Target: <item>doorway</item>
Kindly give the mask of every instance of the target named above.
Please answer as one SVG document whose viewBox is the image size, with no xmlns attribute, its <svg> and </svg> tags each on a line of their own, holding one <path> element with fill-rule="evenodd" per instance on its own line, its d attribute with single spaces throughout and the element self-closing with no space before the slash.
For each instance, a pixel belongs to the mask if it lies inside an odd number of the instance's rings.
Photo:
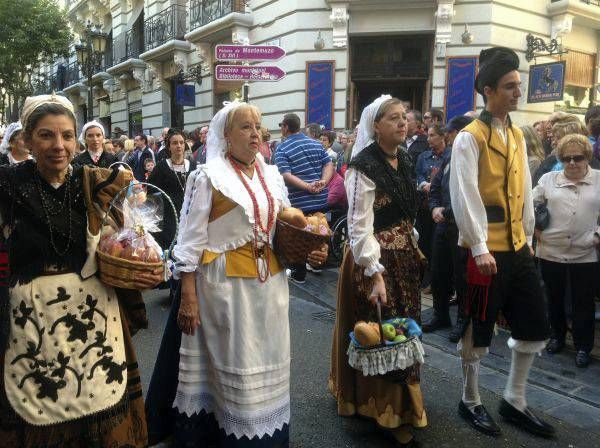
<svg viewBox="0 0 600 448">
<path fill-rule="evenodd" d="M 409 104 L 409 108 L 423 110 L 429 108 L 430 96 L 430 89 L 431 69 L 433 50 L 433 35 L 400 35 L 380 37 L 376 36 L 350 38 L 350 72 L 351 76 L 350 103 L 348 121 L 350 127 L 354 127 L 358 122 L 362 109 L 382 94 L 389 94 Z"/>
</svg>

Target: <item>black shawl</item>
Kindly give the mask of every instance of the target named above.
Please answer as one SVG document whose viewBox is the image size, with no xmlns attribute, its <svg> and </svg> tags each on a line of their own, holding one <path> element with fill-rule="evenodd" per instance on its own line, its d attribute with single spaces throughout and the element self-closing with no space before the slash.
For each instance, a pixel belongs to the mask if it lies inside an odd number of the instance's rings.
<svg viewBox="0 0 600 448">
<path fill-rule="evenodd" d="M 389 195 L 392 202 L 391 207 L 385 207 L 375 215 L 375 227 L 376 231 L 405 219 L 413 223 L 417 212 L 417 197 L 416 182 L 413 176 L 413 171 L 410 158 L 401 148 L 397 154 L 398 165 L 396 170 L 389 164 L 380 146 L 375 142 L 362 150 L 358 156 L 350 162 L 349 167 L 353 168 L 364 174 L 375 183 L 377 189 Z"/>
<path fill-rule="evenodd" d="M 69 187 L 71 191 L 71 223 L 66 209 L 50 218 L 53 225 L 53 239 L 56 247 L 61 251 L 66 247 L 68 236 L 71 235 L 70 249 L 63 255 L 59 255 L 52 246 L 49 227 L 36 182 L 36 176 L 45 196 L 49 199 L 50 207 L 56 209 L 62 202 L 65 197 L 66 183 L 55 189 L 36 174 L 36 164 L 32 159 L 13 166 L 0 166 L 0 213 L 3 224 L 11 226 L 11 232 L 7 241 L 10 275 L 8 283 L 11 287 L 19 283 L 27 283 L 44 272 L 46 266 L 54 266 L 61 270 L 67 270 L 80 273 L 86 259 L 86 210 L 83 197 L 82 178 L 82 168 L 75 168 L 72 173 Z M 69 233 L 69 223 L 72 229 Z"/>
</svg>

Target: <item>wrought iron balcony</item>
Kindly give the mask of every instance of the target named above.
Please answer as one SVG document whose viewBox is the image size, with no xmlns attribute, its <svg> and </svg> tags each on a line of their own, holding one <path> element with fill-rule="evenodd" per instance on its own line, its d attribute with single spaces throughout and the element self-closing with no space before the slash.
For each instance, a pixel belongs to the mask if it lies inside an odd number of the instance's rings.
<svg viewBox="0 0 600 448">
<path fill-rule="evenodd" d="M 183 40 L 186 29 L 186 16 L 187 12 L 185 6 L 173 5 L 147 19 L 144 24 L 144 52 L 157 47 L 171 40 Z"/>
<path fill-rule="evenodd" d="M 55 73 L 48 77 L 42 75 L 34 81 L 32 83 L 33 93 L 34 95 L 49 94 L 57 91 L 62 90 L 62 86 L 59 87 L 59 82 L 58 75 L 59 74 Z"/>
<path fill-rule="evenodd" d="M 63 84 L 64 88 L 68 87 L 79 82 L 82 78 L 82 76 L 78 62 L 72 62 L 66 66 L 63 79 Z"/>
<path fill-rule="evenodd" d="M 245 0 L 191 0 L 190 5 L 190 30 L 193 30 L 234 12 L 245 13 Z"/>
<path fill-rule="evenodd" d="M 144 41 L 144 34 L 143 29 L 138 31 L 137 29 L 133 28 L 125 32 L 120 34 L 113 39 L 112 50 L 112 59 L 111 64 L 118 64 L 132 58 L 138 58 L 143 51 Z"/>
</svg>

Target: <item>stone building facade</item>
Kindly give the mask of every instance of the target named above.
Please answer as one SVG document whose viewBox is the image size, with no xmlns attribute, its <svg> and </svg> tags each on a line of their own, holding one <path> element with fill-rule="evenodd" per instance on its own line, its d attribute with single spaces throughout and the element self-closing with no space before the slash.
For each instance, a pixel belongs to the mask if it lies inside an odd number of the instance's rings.
<svg viewBox="0 0 600 448">
<path fill-rule="evenodd" d="M 75 35 L 81 35 L 88 20 L 99 25 L 110 39 L 102 65 L 92 77 L 92 86 L 82 77 L 74 57 L 45 68 L 48 89 L 60 90 L 75 103 L 81 123 L 85 115 L 88 89 L 93 88 L 94 114 L 113 130 L 118 127 L 130 134 L 144 130 L 156 136 L 165 125 L 192 129 L 209 121 L 222 102 L 242 97 L 242 83 L 215 81 L 215 43 L 278 45 L 286 51 L 286 57 L 274 63 L 288 74 L 279 82 L 250 82 L 248 99 L 263 111 L 263 122 L 277 137 L 279 121 L 284 113 L 295 112 L 305 121 L 305 111 L 311 105 L 307 99 L 307 62 L 330 61 L 333 72 L 333 83 L 326 93 L 331 95 L 331 109 L 334 129 L 348 129 L 355 125 L 365 104 L 382 93 L 391 93 L 409 102 L 416 109 L 443 108 L 445 104 L 448 58 L 462 56 L 477 56 L 482 48 L 500 44 L 515 49 L 521 60 L 520 73 L 526 91 L 530 63 L 525 59 L 526 36 L 530 33 L 547 41 L 555 37 L 568 52 L 561 57 L 567 61 L 565 102 L 528 104 L 524 98 L 513 117 L 520 123 L 530 123 L 558 109 L 582 112 L 589 103 L 597 100 L 600 0 L 364 0 L 69 0 L 67 4 L 69 19 Z M 180 85 L 193 86 L 194 105 L 179 106 L 177 91 Z M 553 60 L 547 57 L 536 59 L 537 64 Z M 476 107 L 484 107 L 479 97 Z"/>
</svg>

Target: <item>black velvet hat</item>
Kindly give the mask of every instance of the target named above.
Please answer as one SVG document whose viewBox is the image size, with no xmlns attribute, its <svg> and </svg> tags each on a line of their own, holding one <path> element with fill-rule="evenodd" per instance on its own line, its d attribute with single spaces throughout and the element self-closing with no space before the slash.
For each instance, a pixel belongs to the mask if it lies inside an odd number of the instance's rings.
<svg viewBox="0 0 600 448">
<path fill-rule="evenodd" d="M 511 49 L 504 47 L 492 47 L 492 48 L 481 50 L 479 58 L 479 70 L 475 82 L 475 89 L 479 94 L 484 95 L 484 86 L 489 86 L 498 81 L 501 77 L 514 70 L 518 70 L 519 64 L 519 59 L 516 53 Z"/>
</svg>

